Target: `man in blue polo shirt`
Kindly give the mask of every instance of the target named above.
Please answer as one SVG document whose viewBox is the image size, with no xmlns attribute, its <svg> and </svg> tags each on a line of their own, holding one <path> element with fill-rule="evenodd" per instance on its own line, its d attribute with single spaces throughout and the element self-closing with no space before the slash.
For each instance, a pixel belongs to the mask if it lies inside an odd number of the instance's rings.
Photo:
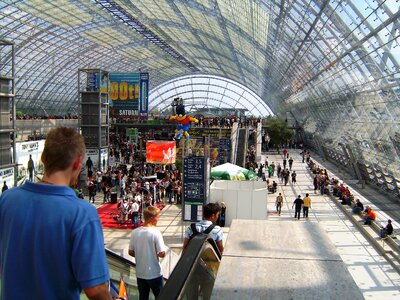
<svg viewBox="0 0 400 300">
<path fill-rule="evenodd" d="M 82 288 L 89 299 L 112 299 L 108 290 L 109 272 L 105 256 L 103 235 L 99 218 L 95 208 L 91 205 L 76 197 L 75 191 L 68 186 L 74 185 L 80 172 L 85 151 L 84 138 L 71 128 L 56 128 L 48 133 L 42 157 L 44 168 L 43 180 L 38 183 L 28 181 L 20 187 L 11 189 L 1 195 L 0 202 L 0 276 L 1 284 L 0 299 L 79 299 Z"/>
</svg>

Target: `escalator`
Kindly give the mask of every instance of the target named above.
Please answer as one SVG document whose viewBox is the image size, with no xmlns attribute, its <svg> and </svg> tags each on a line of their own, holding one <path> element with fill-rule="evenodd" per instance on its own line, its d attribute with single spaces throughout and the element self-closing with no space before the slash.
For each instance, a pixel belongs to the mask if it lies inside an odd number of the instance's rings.
<svg viewBox="0 0 400 300">
<path fill-rule="evenodd" d="M 176 299 L 210 299 L 212 290 L 220 262 L 221 256 L 216 244 L 213 240 L 205 235 L 196 235 L 190 242 L 185 252 L 181 257 L 174 269 L 170 275 L 168 280 L 164 279 L 166 283 L 163 289 L 157 299 L 163 299 L 167 300 Z M 107 260 L 110 270 L 110 278 L 115 287 L 119 288 L 121 276 L 125 283 L 129 299 L 139 299 L 136 277 L 136 264 L 110 250 L 106 249 L 106 254 Z M 84 300 L 88 299 L 82 290 L 80 299 Z M 150 299 L 154 299 L 153 295 L 150 291 Z"/>
<path fill-rule="evenodd" d="M 220 263 L 221 255 L 214 240 L 204 235 L 197 235 L 192 239 L 165 285 L 157 299 L 158 300 L 185 299 L 189 300 L 196 299 L 210 299 L 216 277 Z"/>
<path fill-rule="evenodd" d="M 136 265 L 131 261 L 121 256 L 110 250 L 106 249 L 106 256 L 109 267 L 110 275 L 111 280 L 115 287 L 119 288 L 120 282 L 120 278 L 122 277 L 125 283 L 129 299 L 138 299 L 139 297 L 136 279 Z M 80 299 L 84 300 L 88 299 L 83 291 L 82 291 Z M 153 295 L 151 295 L 149 299 L 154 299 Z"/>
</svg>

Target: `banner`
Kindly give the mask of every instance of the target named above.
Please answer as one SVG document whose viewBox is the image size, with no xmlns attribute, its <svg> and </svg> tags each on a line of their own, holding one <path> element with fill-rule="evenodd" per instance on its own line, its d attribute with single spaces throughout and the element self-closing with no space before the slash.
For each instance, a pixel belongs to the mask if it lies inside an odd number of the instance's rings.
<svg viewBox="0 0 400 300">
<path fill-rule="evenodd" d="M 212 137 L 225 138 L 230 139 L 231 135 L 231 129 L 211 128 L 192 127 L 189 129 L 189 133 L 192 138 L 201 137 Z"/>
<path fill-rule="evenodd" d="M 93 171 L 98 168 L 99 158 L 99 149 L 97 148 L 86 148 L 85 158 L 84 156 L 82 167 L 80 176 L 87 177 L 88 175 L 86 164 L 87 161 L 89 157 L 90 157 L 93 163 Z"/>
<path fill-rule="evenodd" d="M 140 73 L 109 73 L 110 89 L 110 98 L 111 116 L 138 116 L 139 102 L 140 76 Z"/>
<path fill-rule="evenodd" d="M 149 80 L 149 74 L 147 73 L 140 73 L 140 117 L 146 119 L 147 119 L 148 115 L 148 108 Z"/>
<path fill-rule="evenodd" d="M 4 185 L 4 183 L 5 181 L 7 185 L 9 189 L 10 188 L 14 187 L 14 168 L 12 167 L 4 169 L 0 169 L 0 195 L 1 193 L 1 189 Z"/>
<path fill-rule="evenodd" d="M 164 141 L 150 140 L 152 141 L 147 141 L 146 146 L 146 163 L 163 164 L 171 164 L 175 163 L 176 157 L 176 145 L 175 141 Z"/>
<path fill-rule="evenodd" d="M 28 162 L 31 155 L 34 165 L 35 173 L 43 173 L 43 166 L 41 160 L 41 156 L 44 149 L 45 140 L 36 140 L 38 141 L 20 142 L 16 142 L 16 162 L 18 166 L 18 176 L 26 176 L 27 172 Z"/>
<path fill-rule="evenodd" d="M 91 72 L 87 74 L 87 91 L 99 91 L 99 87 L 102 93 L 107 93 L 107 84 L 109 79 L 107 73 L 103 72 L 102 72 L 100 76 L 100 72 Z"/>
</svg>

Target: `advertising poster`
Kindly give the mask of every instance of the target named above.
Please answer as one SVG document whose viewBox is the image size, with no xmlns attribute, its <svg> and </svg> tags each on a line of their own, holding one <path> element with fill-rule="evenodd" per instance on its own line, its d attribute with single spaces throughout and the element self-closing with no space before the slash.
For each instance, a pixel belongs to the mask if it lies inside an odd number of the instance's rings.
<svg viewBox="0 0 400 300">
<path fill-rule="evenodd" d="M 38 173 L 43 173 L 43 166 L 41 162 L 41 156 L 44 148 L 45 140 L 37 140 L 39 141 L 19 142 L 16 143 L 16 162 L 18 166 L 18 172 L 17 177 L 28 176 L 27 168 L 29 159 L 31 154 L 34 165 L 34 177 Z"/>
<path fill-rule="evenodd" d="M 109 83 L 111 115 L 115 117 L 124 116 L 136 116 L 139 114 L 140 82 L 140 73 L 109 73 Z"/>
<path fill-rule="evenodd" d="M 87 91 L 98 91 L 100 87 L 100 89 L 101 93 L 107 93 L 107 84 L 109 80 L 108 74 L 102 72 L 101 74 L 101 78 L 99 78 L 101 73 L 97 72 L 89 72 L 91 73 L 87 73 Z"/>
<path fill-rule="evenodd" d="M 86 169 L 86 163 L 89 157 L 90 157 L 92 162 L 93 162 L 93 171 L 97 170 L 99 161 L 99 149 L 97 148 L 92 148 L 94 149 L 87 148 L 86 151 L 85 158 L 84 156 L 82 168 L 80 176 L 88 177 L 87 167 Z"/>
<path fill-rule="evenodd" d="M 14 187 L 14 169 L 13 167 L 9 167 L 11 168 L 0 169 L 0 195 L 1 193 L 1 189 L 5 181 L 7 185 L 9 189 L 10 188 Z"/>
<path fill-rule="evenodd" d="M 171 164 L 175 163 L 176 157 L 176 145 L 175 141 L 168 141 L 150 140 L 152 141 L 147 141 L 146 146 L 146 163 L 163 164 Z"/>
<path fill-rule="evenodd" d="M 140 73 L 140 117 L 143 118 L 147 119 L 148 115 L 148 108 L 149 80 L 149 74 L 147 73 Z"/>
</svg>

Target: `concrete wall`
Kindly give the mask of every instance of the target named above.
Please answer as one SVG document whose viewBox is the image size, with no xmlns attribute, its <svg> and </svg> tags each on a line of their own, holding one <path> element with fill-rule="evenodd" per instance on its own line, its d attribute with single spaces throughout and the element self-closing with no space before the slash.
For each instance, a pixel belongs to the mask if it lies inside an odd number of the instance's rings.
<svg viewBox="0 0 400 300">
<path fill-rule="evenodd" d="M 210 191 L 210 202 L 224 202 L 226 206 L 226 226 L 230 226 L 233 219 L 264 220 L 267 218 L 267 191 L 265 182 L 259 181 L 231 181 L 215 180 L 211 186 Z"/>
</svg>

